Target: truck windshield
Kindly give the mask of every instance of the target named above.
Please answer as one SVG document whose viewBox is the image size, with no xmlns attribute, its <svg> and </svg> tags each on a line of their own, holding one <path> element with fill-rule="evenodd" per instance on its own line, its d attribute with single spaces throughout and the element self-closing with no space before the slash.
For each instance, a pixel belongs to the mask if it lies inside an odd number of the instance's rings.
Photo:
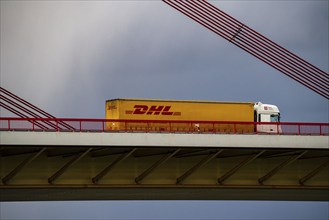
<svg viewBox="0 0 329 220">
<path fill-rule="evenodd" d="M 280 122 L 280 116 L 278 115 L 273 115 L 272 113 L 271 118 L 271 122 Z"/>
</svg>

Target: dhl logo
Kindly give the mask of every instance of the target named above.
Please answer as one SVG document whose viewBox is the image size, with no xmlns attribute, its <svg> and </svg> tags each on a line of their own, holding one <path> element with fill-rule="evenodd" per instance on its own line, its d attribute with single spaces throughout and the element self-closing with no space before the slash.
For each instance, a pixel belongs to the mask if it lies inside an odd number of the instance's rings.
<svg viewBox="0 0 329 220">
<path fill-rule="evenodd" d="M 170 111 L 171 107 L 172 106 L 157 106 L 153 105 L 149 107 L 150 106 L 144 105 L 135 105 L 134 108 L 134 110 L 128 110 L 127 109 L 126 114 L 136 114 L 143 115 L 141 114 L 153 115 L 157 115 L 176 116 L 180 116 L 181 114 L 181 112 L 174 112 Z"/>
</svg>

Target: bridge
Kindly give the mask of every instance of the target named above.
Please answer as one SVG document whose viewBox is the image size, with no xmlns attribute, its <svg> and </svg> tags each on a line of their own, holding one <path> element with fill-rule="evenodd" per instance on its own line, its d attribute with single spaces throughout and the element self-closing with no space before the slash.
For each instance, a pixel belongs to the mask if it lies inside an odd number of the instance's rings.
<svg viewBox="0 0 329 220">
<path fill-rule="evenodd" d="M 136 121 L 120 121 L 100 119 L 62 119 L 40 118 L 0 118 L 1 170 L 0 201 L 80 200 L 169 199 L 278 200 L 306 200 L 329 201 L 329 174 L 328 170 L 329 160 L 329 124 L 321 123 L 271 123 L 281 128 L 279 133 L 271 134 L 257 133 L 257 126 L 269 124 L 252 123 L 256 130 L 242 133 L 233 127 L 244 125 L 250 127 L 243 122 L 212 122 L 215 129 L 220 123 L 231 123 L 233 130 L 225 131 L 201 128 L 208 127 L 210 122 L 180 122 L 192 124 L 188 130 L 153 130 L 151 121 L 139 121 L 146 126 L 134 127 Z M 125 123 L 124 130 L 106 130 L 106 123 Z M 199 123 L 201 130 L 195 130 L 193 123 Z M 179 123 L 167 121 L 162 123 Z M 164 126 L 169 129 L 173 126 Z"/>
</svg>

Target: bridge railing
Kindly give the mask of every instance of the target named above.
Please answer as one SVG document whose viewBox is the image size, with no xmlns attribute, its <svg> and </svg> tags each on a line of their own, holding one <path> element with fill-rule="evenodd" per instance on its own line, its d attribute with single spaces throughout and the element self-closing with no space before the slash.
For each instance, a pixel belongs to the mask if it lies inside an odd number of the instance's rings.
<svg viewBox="0 0 329 220">
<path fill-rule="evenodd" d="M 46 131 L 69 132 L 148 132 L 159 133 L 163 132 L 172 133 L 215 133 L 238 134 L 269 134 L 292 135 L 329 135 L 329 123 L 308 123 L 286 122 L 277 123 L 257 122 L 238 122 L 216 121 L 177 121 L 155 120 L 120 120 L 98 119 L 82 119 L 60 118 L 28 118 L 2 117 L 0 120 L 0 131 Z M 71 126 L 63 126 L 64 123 Z"/>
</svg>

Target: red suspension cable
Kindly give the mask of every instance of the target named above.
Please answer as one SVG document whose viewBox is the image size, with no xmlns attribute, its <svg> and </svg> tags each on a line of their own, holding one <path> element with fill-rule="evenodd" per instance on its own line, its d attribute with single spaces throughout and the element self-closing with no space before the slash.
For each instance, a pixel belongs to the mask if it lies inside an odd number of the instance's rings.
<svg viewBox="0 0 329 220">
<path fill-rule="evenodd" d="M 281 72 L 329 100 L 329 75 L 306 61 L 253 30 L 204 0 L 194 1 L 188 0 L 184 1 L 180 0 L 162 0 L 166 3 L 187 16 L 214 32 L 230 42 Z"/>
</svg>

